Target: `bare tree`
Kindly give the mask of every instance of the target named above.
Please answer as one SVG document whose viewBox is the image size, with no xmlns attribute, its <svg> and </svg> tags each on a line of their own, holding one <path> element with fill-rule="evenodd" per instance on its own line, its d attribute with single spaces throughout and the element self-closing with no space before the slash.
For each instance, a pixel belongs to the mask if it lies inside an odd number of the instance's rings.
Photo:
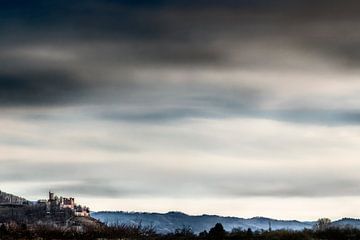
<svg viewBox="0 0 360 240">
<path fill-rule="evenodd" d="M 323 231 L 327 229 L 331 226 L 331 220 L 328 218 L 319 218 L 314 227 L 315 229 L 315 230 L 319 231 Z"/>
</svg>

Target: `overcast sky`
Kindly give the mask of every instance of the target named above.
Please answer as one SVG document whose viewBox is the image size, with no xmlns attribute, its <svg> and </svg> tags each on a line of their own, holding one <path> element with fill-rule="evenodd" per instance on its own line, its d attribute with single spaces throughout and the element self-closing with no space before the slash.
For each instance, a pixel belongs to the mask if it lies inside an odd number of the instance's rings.
<svg viewBox="0 0 360 240">
<path fill-rule="evenodd" d="M 162 212 L 177 210 L 192 214 L 205 213 L 246 217 L 263 216 L 286 219 L 304 219 L 352 217 L 360 217 L 360 31 L 359 5 L 357 1 L 259 0 L 170 0 L 138 1 L 122 0 L 56 1 L 2 0 L 0 5 L 0 189 L 33 200 L 46 197 L 49 188 L 65 196 L 73 196 L 93 210 L 117 210 Z"/>
</svg>

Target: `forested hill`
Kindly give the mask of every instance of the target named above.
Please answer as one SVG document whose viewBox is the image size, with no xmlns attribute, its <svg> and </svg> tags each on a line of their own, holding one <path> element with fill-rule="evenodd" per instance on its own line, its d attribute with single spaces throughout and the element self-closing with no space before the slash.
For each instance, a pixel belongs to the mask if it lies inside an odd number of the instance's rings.
<svg viewBox="0 0 360 240">
<path fill-rule="evenodd" d="M 0 204 L 23 204 L 23 203 L 28 201 L 24 198 L 17 196 L 4 192 L 0 191 Z"/>
<path fill-rule="evenodd" d="M 209 231 L 216 223 L 221 223 L 226 231 L 230 231 L 234 229 L 246 229 L 250 228 L 253 230 L 268 230 L 270 226 L 272 230 L 278 230 L 280 229 L 300 231 L 304 229 L 312 229 L 315 227 L 316 221 L 280 220 L 261 217 L 247 218 L 229 217 L 225 217 L 213 215 L 206 215 L 192 216 L 180 212 L 156 213 L 122 212 L 123 211 L 115 212 L 103 211 L 105 212 L 93 212 L 91 216 L 109 225 L 133 225 L 140 224 L 143 226 L 153 226 L 158 233 L 170 233 L 178 229 L 185 227 L 190 227 L 196 234 L 205 230 Z M 347 228 L 351 229 L 355 228 L 360 229 L 360 219 L 342 218 L 342 219 L 331 222 L 330 226 L 337 228 Z"/>
<path fill-rule="evenodd" d="M 305 228 L 311 229 L 315 222 L 303 222 L 292 220 L 287 221 L 285 220 L 279 220 L 261 217 L 256 217 L 247 219 L 234 217 L 225 217 L 213 215 L 207 215 L 193 216 L 178 212 L 171 212 L 163 214 L 159 213 L 149 213 L 127 212 L 93 212 L 91 216 L 109 225 L 119 225 L 123 224 L 127 225 L 140 224 L 144 226 L 151 226 L 155 227 L 156 231 L 160 233 L 170 233 L 185 226 L 191 228 L 196 233 L 198 233 L 207 230 L 207 231 L 217 223 L 221 223 L 228 232 L 235 228 L 258 230 L 262 229 L 267 230 L 270 226 L 273 230 L 280 229 L 302 230 Z"/>
</svg>

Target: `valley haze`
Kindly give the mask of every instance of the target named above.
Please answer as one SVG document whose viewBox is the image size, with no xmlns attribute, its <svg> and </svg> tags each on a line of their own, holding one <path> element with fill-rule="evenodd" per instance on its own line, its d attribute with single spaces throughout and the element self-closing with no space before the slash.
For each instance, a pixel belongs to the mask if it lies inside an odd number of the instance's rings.
<svg viewBox="0 0 360 240">
<path fill-rule="evenodd" d="M 263 217 L 242 218 L 238 217 L 228 217 L 213 215 L 208 215 L 204 214 L 195 216 L 186 214 L 181 212 L 156 213 L 134 212 L 127 212 L 119 211 L 115 212 L 109 211 L 102 211 L 98 212 L 93 212 L 91 216 L 109 225 L 116 225 L 118 224 L 151 226 L 155 228 L 159 233 L 166 234 L 172 233 L 185 227 L 190 227 L 194 233 L 198 234 L 204 230 L 208 231 L 217 223 L 221 223 L 226 231 L 230 232 L 234 229 L 239 229 L 246 230 L 250 228 L 253 231 L 262 230 L 266 231 L 270 229 L 273 230 L 280 230 L 301 231 L 305 229 L 314 229 L 316 225 L 317 221 L 280 220 Z M 343 228 L 347 227 L 360 228 L 360 219 L 343 218 L 330 223 L 334 227 L 338 227 Z"/>
</svg>

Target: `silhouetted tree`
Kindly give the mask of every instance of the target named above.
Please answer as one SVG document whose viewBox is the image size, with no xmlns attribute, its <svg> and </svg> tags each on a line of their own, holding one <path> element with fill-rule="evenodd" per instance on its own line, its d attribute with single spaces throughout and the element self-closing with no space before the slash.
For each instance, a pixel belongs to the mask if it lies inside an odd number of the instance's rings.
<svg viewBox="0 0 360 240">
<path fill-rule="evenodd" d="M 208 233 L 205 229 L 204 231 L 200 232 L 198 236 L 201 238 L 207 238 L 208 237 Z"/>
<path fill-rule="evenodd" d="M 221 223 L 217 223 L 213 228 L 211 228 L 208 235 L 209 239 L 217 240 L 221 240 L 224 239 L 226 233 L 224 229 L 222 224 Z"/>
<path fill-rule="evenodd" d="M 250 228 L 248 228 L 247 231 L 247 235 L 248 237 L 252 237 L 253 235 L 252 229 Z"/>
<path fill-rule="evenodd" d="M 315 229 L 315 230 L 319 231 L 323 231 L 327 229 L 331 226 L 331 220 L 327 218 L 319 218 L 317 222 L 314 227 Z"/>
<path fill-rule="evenodd" d="M 194 237 L 195 235 L 191 227 L 190 226 L 186 226 L 184 225 L 183 227 L 175 230 L 175 236 L 188 237 Z"/>
</svg>

